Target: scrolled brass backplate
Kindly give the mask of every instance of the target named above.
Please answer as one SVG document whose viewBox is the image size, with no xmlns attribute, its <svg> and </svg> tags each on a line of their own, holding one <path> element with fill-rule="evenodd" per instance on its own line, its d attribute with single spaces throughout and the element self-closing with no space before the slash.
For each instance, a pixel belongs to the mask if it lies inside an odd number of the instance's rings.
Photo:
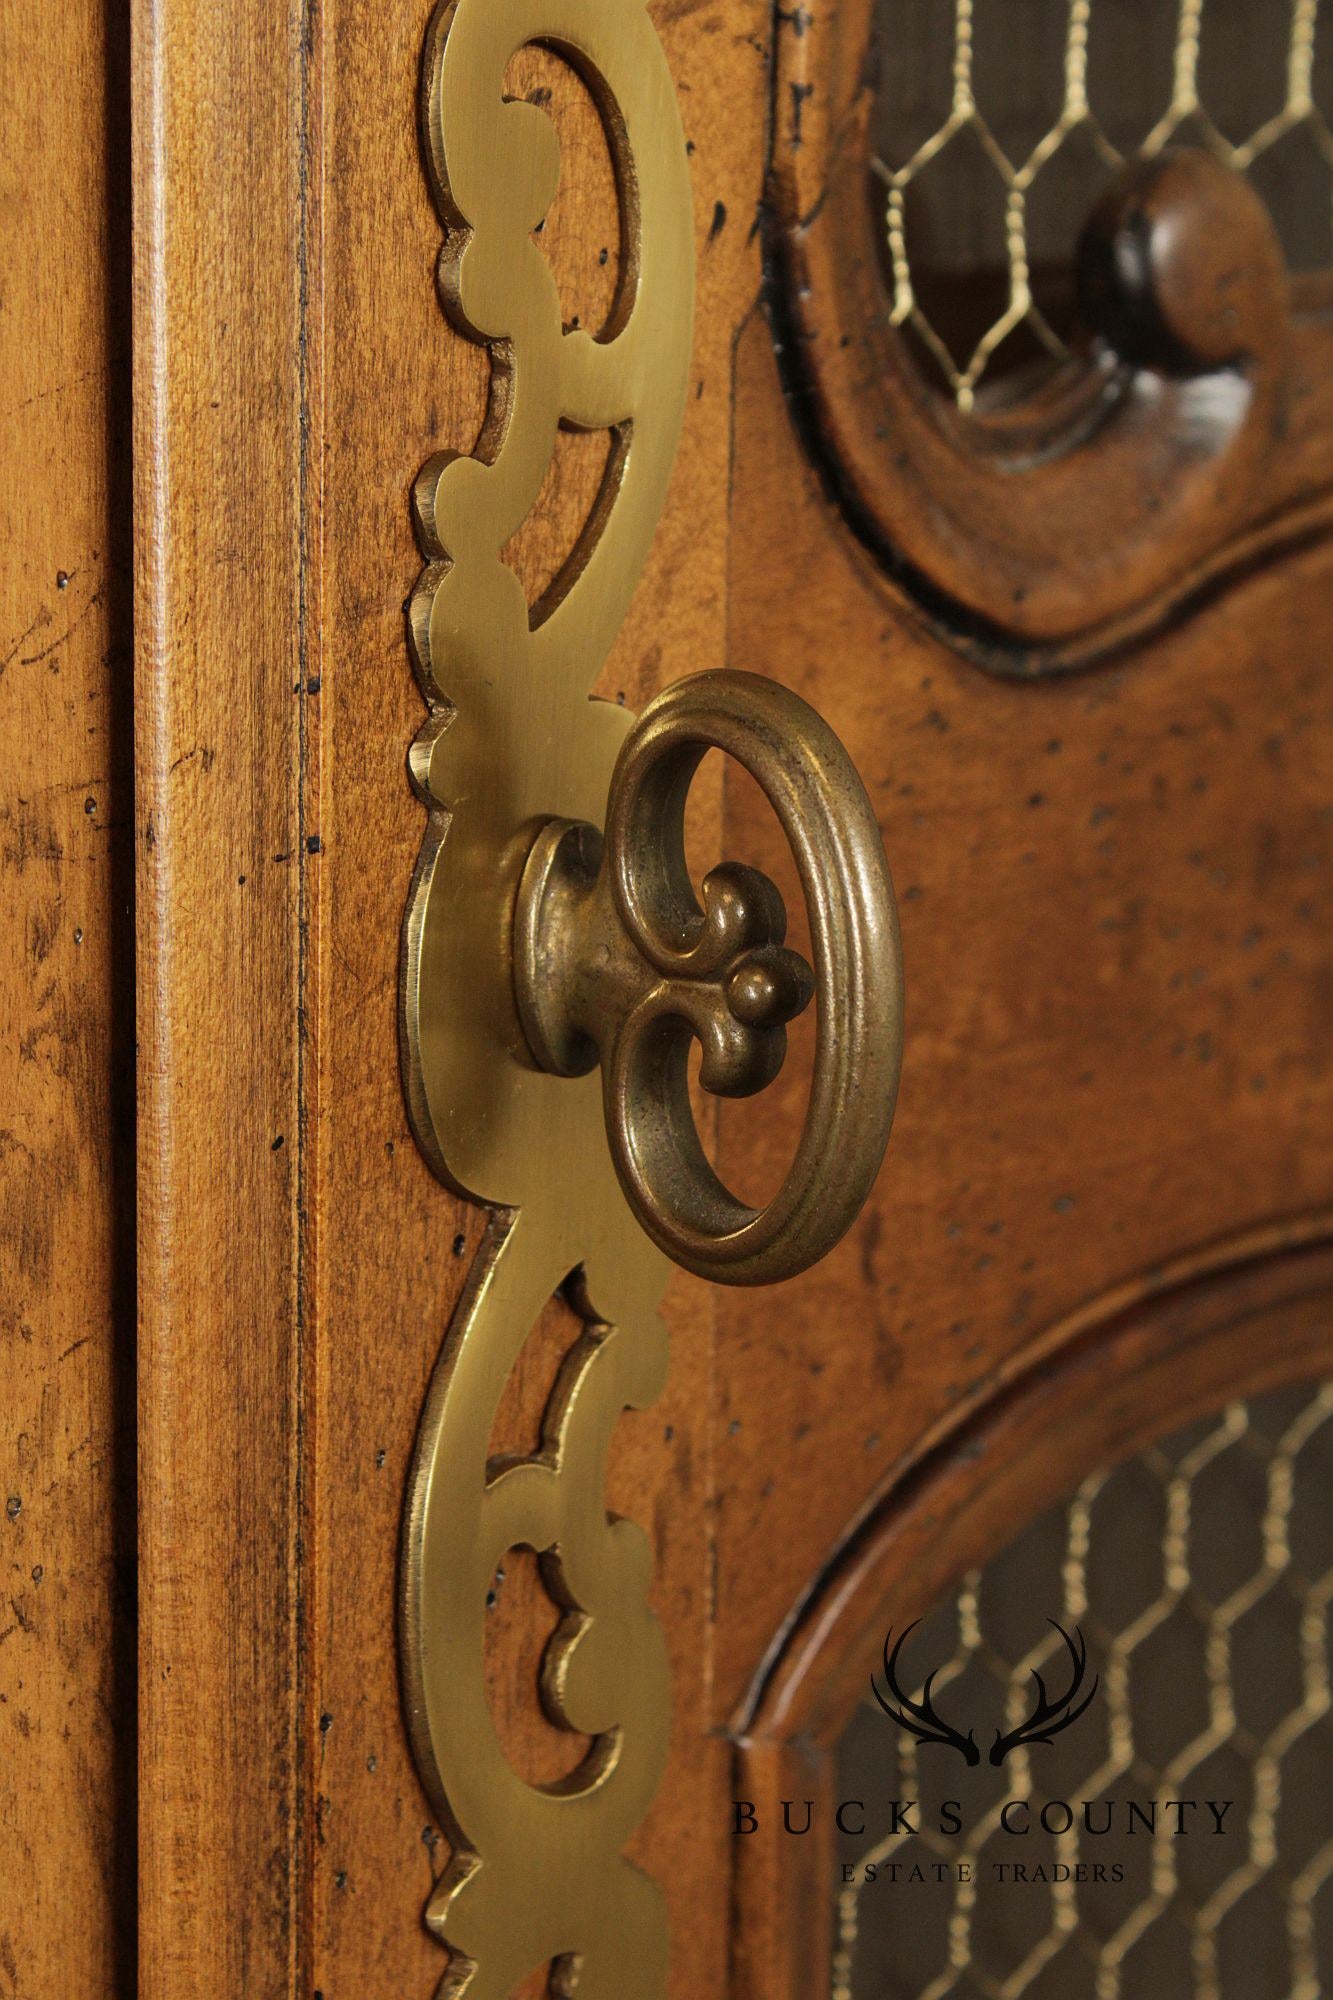
<svg viewBox="0 0 1333 2000">
<path fill-rule="evenodd" d="M 426 564 L 410 606 L 410 646 L 430 712 L 409 759 L 429 819 L 404 927 L 401 1032 L 405 1085 L 416 1138 L 444 1181 L 496 1210 L 432 1378 L 408 1495 L 401 1591 L 402 1671 L 415 1754 L 453 1853 L 426 1915 L 452 1954 L 441 1993 L 504 2000 L 534 1972 L 582 2000 L 661 2000 L 668 1950 L 661 1892 L 622 1852 L 655 1793 L 666 1759 L 669 1707 L 665 1644 L 646 1602 L 652 1562 L 646 1536 L 604 1506 L 606 1456 L 620 1413 L 659 1394 L 667 1356 L 657 1308 L 670 1258 L 726 1282 L 763 1282 L 805 1268 L 844 1233 L 868 1192 L 889 1135 L 902 1041 L 897 917 L 879 830 L 864 788 L 832 731 L 794 694 L 754 674 L 705 672 L 659 693 L 640 717 L 589 696 L 648 555 L 680 431 L 691 348 L 694 228 L 684 140 L 664 56 L 641 0 L 448 0 L 429 32 L 423 106 L 428 156 L 446 232 L 440 291 L 452 320 L 492 353 L 491 405 L 475 455 L 436 457 L 418 475 L 414 500 Z M 552 124 L 538 105 L 505 97 L 505 71 L 519 48 L 537 41 L 566 58 L 593 93 L 616 165 L 623 241 L 619 301 L 601 335 L 564 329 L 556 286 L 535 234 L 555 190 L 560 158 Z M 534 1550 L 561 1620 L 542 1662 L 541 1697 L 549 1719 L 590 1742 L 578 1768 L 555 1785 L 528 1783 L 507 1762 L 488 1706 L 483 1667 L 487 1594 L 497 1566 L 512 1547 Z M 762 1211 L 737 1201 L 709 1165 L 690 1114 L 686 1064 L 691 1038 L 702 1043 L 704 1086 L 738 1095 L 768 1084 L 783 1061 L 786 1023 L 817 996 L 816 1062 L 806 1122 L 786 1184 Z M 695 898 L 684 861 L 684 808 L 691 777 L 710 746 L 742 762 L 765 789 L 795 854 L 810 919 L 814 967 L 787 947 L 782 899 L 758 871 L 723 863 Z M 537 502 L 561 426 L 606 430 L 613 440 L 598 501 L 561 573 L 533 607 L 502 553 Z M 562 1365 L 534 1454 L 491 1460 L 488 1446 L 502 1393 L 539 1313 L 562 1286 L 585 1324 Z"/>
<path fill-rule="evenodd" d="M 631 1216 L 606 1146 L 599 1079 L 542 1074 L 528 1053 L 513 994 L 508 941 L 520 872 L 537 830 L 551 816 L 598 825 L 630 715 L 588 696 L 639 579 L 663 500 L 681 423 L 692 337 L 693 223 L 685 144 L 665 56 L 641 0 L 449 0 L 432 22 L 424 67 L 425 146 L 446 231 L 440 291 L 453 323 L 492 350 L 491 412 L 476 456 L 433 460 L 416 482 L 418 526 L 427 562 L 409 611 L 412 653 L 431 714 L 411 751 L 410 772 L 430 815 L 405 923 L 401 1014 L 404 1078 L 415 1133 L 448 1184 L 498 1210 L 446 1339 L 422 1421 L 407 1507 L 401 1589 L 401 1664 L 415 1756 L 454 1853 L 426 1914 L 452 1955 L 442 1991 L 474 2000 L 506 2000 L 520 1981 L 549 1964 L 587 2000 L 654 2000 L 665 1991 L 667 1929 L 659 1889 L 621 1854 L 660 1782 L 670 1705 L 664 1639 L 647 1606 L 650 1548 L 633 1523 L 608 1521 L 602 1489 L 607 1447 L 620 1413 L 659 1394 L 667 1356 L 657 1309 L 668 1265 Z M 555 281 L 533 233 L 553 195 L 560 161 L 553 125 L 538 106 L 505 98 L 505 69 L 519 48 L 539 41 L 574 65 L 597 101 L 617 169 L 625 244 L 620 306 L 602 337 L 564 332 Z M 592 1739 L 582 1766 L 556 1787 L 526 1783 L 507 1762 L 488 1706 L 482 1668 L 487 1595 L 497 1563 L 511 1546 L 534 1548 L 564 1617 L 543 1663 L 543 1700 L 552 1719 Z M 612 431 L 611 461 L 593 522 L 536 616 L 500 552 L 535 504 L 562 423 Z M 488 1464 L 488 1442 L 502 1389 L 545 1302 L 575 1272 L 587 1333 L 566 1360 L 537 1457 Z"/>
</svg>

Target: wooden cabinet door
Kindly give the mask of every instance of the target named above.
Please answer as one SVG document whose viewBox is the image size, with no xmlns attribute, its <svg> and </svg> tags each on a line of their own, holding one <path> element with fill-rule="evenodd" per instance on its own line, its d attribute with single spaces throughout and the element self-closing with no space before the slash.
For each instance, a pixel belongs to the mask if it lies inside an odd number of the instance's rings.
<svg viewBox="0 0 1333 2000">
<path fill-rule="evenodd" d="M 836 1811 L 887 1632 L 951 1605 L 1034 1522 L 1189 1423 L 1292 1393 L 1268 1439 L 1267 1580 L 1288 1578 L 1276 1491 L 1319 1428 L 1333 1326 L 1330 879 L 1333 844 L 1330 251 L 1292 278 L 1264 201 L 1290 140 L 1298 219 L 1328 193 L 1314 9 L 1215 32 L 1175 10 L 1156 122 L 1103 116 L 1099 6 L 1026 8 L 1056 78 L 990 106 L 986 75 L 1014 76 L 985 10 L 852 0 L 810 7 L 461 0 L 440 9 L 141 0 L 130 34 L 76 5 L 54 98 L 49 47 L 13 9 L 10 83 L 35 196 L 11 175 L 4 214 L 26 305 L 0 313 L 11 519 L 1 700 L 14 1108 L 6 1117 L 6 1629 L 0 1629 L 0 1992 L 358 2000 L 409 1993 L 755 2000 L 971 1992 L 986 1970 L 949 1910 L 895 1924 L 956 1941 L 933 1971 L 855 1954 Z M 426 750 L 485 723 L 485 674 L 462 696 L 430 634 L 436 592 L 466 562 L 537 636 L 588 568 L 671 395 L 680 443 L 631 571 L 608 571 L 587 680 L 629 711 L 688 674 L 738 668 L 795 690 L 838 732 L 868 788 L 896 885 L 907 993 L 902 1087 L 884 1171 L 846 1238 L 783 1288 L 722 1286 L 661 1267 L 662 1325 L 606 1246 L 615 1182 L 561 1117 L 531 1139 L 522 1199 L 465 1200 L 431 1146 L 412 1021 L 420 891 L 469 801 L 432 792 Z M 674 230 L 685 257 L 617 413 L 592 396 L 543 427 L 504 304 L 516 268 L 591 384 Z M 803 1016 L 778 1079 L 749 1103 L 697 1097 L 703 1140 L 727 1183 L 758 1206 L 780 1186 L 802 1132 L 817 1023 Z M 696 776 L 686 829 L 692 865 L 739 859 L 771 875 L 808 949 L 803 884 L 760 787 L 716 756 Z M 466 505 L 439 531 L 440 468 L 515 449 L 531 492 L 511 534 L 489 550 Z M 1005 1992 L 1136 1995 L 1067 1895 L 1050 1934 L 1073 1955 Z M 505 1248 L 547 1197 L 589 1240 L 506 1305 Z M 1065 1569 L 1065 1597 L 1020 1608 L 1087 1624 L 1122 1727 L 1152 1703 Z M 452 180 L 442 70 L 477 63 L 469 212 Z M 1209 78 L 1278 78 L 1240 138 L 1208 121 Z M 1319 1991 L 1314 1886 L 1292 1920 L 1292 1993 Z M 613 1386 L 579 1440 L 578 1523 L 553 1499 L 599 1367 Z M 1291 1715 L 1318 1724 L 1324 1642 L 1310 1635 Z M 1086 140 L 1066 247 L 1041 205 Z M 1230 1655 L 1211 1723 L 1266 1773 L 1280 1755 L 1225 1718 Z M 509 1477 L 513 1534 L 491 1551 L 475 1508 Z M 592 1245 L 638 1316 L 613 1327 Z M 1202 1944 L 1178 1998 L 1222 1990 Z M 461 1430 L 448 1399 L 462 1367 L 479 1383 Z M 517 782 L 480 759 L 477 798 Z"/>
</svg>

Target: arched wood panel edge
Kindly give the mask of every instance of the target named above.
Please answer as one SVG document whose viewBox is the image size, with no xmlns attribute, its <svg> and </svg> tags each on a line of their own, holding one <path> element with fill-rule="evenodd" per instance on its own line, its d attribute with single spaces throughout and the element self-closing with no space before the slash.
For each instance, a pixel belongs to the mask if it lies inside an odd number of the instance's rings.
<svg viewBox="0 0 1333 2000">
<path fill-rule="evenodd" d="M 1333 521 L 1333 290 L 1327 274 L 1288 287 L 1263 209 L 1244 182 L 1203 156 L 1185 156 L 1149 189 L 1128 187 L 1104 227 L 1138 226 L 1155 201 L 1171 210 L 1161 241 L 1188 242 L 1188 257 L 1149 260 L 1139 292 L 1101 301 L 1096 325 L 1124 350 L 1118 362 L 1108 336 L 1092 358 L 1065 366 L 1035 396 L 993 414 L 965 417 L 926 381 L 892 323 L 880 223 L 867 164 L 877 59 L 874 0 L 819 0 L 775 13 L 775 109 L 766 212 L 768 299 L 789 408 L 831 499 L 889 581 L 944 639 L 988 672 L 1027 679 L 1089 666 L 1157 629 L 1238 573 L 1327 532 Z M 1246 305 L 1236 351 L 1219 361 L 1216 294 L 1240 274 Z"/>
<path fill-rule="evenodd" d="M 924 1613 L 970 1568 L 982 1565 L 1098 1466 L 1119 1461 L 1230 1400 L 1260 1395 L 1333 1369 L 1333 1216 L 1318 1216 L 1214 1247 L 1111 1292 L 1050 1331 L 958 1421 L 951 1420 L 902 1463 L 850 1530 L 763 1663 L 732 1731 L 736 1746 L 735 1798 L 755 1802 L 762 1827 L 781 1823 L 782 1799 L 815 1800 L 812 1831 L 802 1839 L 749 1837 L 734 1841 L 732 2000 L 817 2000 L 826 1993 L 831 1959 L 832 1801 L 836 1742 L 867 1687 L 882 1643 L 887 1606 L 898 1624 Z"/>
</svg>

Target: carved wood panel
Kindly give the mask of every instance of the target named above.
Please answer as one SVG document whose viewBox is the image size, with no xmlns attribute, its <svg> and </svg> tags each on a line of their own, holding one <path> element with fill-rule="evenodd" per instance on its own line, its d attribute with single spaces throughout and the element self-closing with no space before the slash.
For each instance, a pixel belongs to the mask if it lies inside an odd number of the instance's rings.
<svg viewBox="0 0 1333 2000">
<path fill-rule="evenodd" d="M 1166 143 L 1195 136 L 1179 77 L 1180 113 L 1114 181 L 1089 216 L 1075 270 L 1083 333 L 1051 368 L 989 400 L 971 396 L 991 346 L 1032 314 L 1023 232 L 1025 194 L 1040 165 L 1041 142 L 1017 169 L 990 137 L 997 173 L 1009 175 L 1010 298 L 949 395 L 921 367 L 899 324 L 914 317 L 906 242 L 891 173 L 887 234 L 883 178 L 874 169 L 879 67 L 895 61 L 890 12 L 866 0 L 820 1 L 780 15 L 770 196 L 773 303 L 795 418 L 847 522 L 950 642 L 995 673 L 1025 676 L 1080 664 L 1152 626 L 1219 577 L 1324 530 L 1333 475 L 1333 374 L 1324 278 L 1292 290 L 1266 208 L 1221 150 Z M 984 145 L 964 61 L 952 114 Z M 1090 117 L 1078 61 L 1067 77 L 1064 119 Z M 1087 34 L 1086 10 L 1072 9 L 1070 35 Z"/>
</svg>

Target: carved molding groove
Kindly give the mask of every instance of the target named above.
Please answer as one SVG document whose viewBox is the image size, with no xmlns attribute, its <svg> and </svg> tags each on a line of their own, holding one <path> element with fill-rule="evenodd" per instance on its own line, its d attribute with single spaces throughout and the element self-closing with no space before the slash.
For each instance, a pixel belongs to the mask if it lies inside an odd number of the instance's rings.
<svg viewBox="0 0 1333 2000">
<path fill-rule="evenodd" d="M 935 1604 L 968 1570 L 984 1568 L 1024 1528 L 1071 1495 L 1092 1466 L 1119 1465 L 1171 1431 L 1209 1416 L 1224 1404 L 1327 1378 L 1333 1367 L 1333 1215 L 1325 1212 L 1232 1235 L 1112 1287 L 1054 1326 L 917 1442 L 914 1454 L 865 1505 L 763 1662 L 730 1728 L 738 1746 L 738 1792 L 772 1820 L 791 1796 L 836 1799 L 836 1749 L 881 1658 L 887 1607 Z M 790 1840 L 776 1868 L 752 1842 L 738 1841 L 732 1903 L 737 1967 L 734 2000 L 808 2000 L 810 1965 L 832 1963 L 834 1854 L 820 1841 L 818 1814 L 814 1839 Z"/>
<path fill-rule="evenodd" d="M 498 2000 L 550 1964 L 553 1989 L 594 2000 L 663 1994 L 667 1927 L 659 1888 L 621 1855 L 661 1780 L 670 1700 L 664 1640 L 646 1602 L 652 1558 L 645 1534 L 606 1513 L 603 1472 L 621 1409 L 649 1404 L 662 1388 L 667 1350 L 657 1308 L 668 1267 L 626 1207 L 606 1145 L 599 1079 L 541 1075 L 527 1058 L 499 938 L 535 828 L 552 814 L 600 825 L 613 765 L 632 716 L 588 696 L 639 579 L 662 504 L 681 422 L 691 342 L 694 234 L 684 139 L 664 54 L 640 0 L 451 0 L 431 26 L 423 76 L 426 151 L 446 231 L 439 287 L 450 320 L 491 352 L 490 409 L 475 454 L 432 459 L 416 482 L 417 525 L 427 561 L 410 607 L 410 648 L 430 712 L 409 760 L 429 820 L 404 927 L 401 1026 L 406 1090 L 417 1139 L 440 1177 L 496 1212 L 445 1340 L 422 1420 L 405 1521 L 400 1610 L 403 1682 L 415 1756 L 454 1853 L 426 1914 L 451 1956 L 440 1993 Z M 552 48 L 576 69 L 597 102 L 616 168 L 623 242 L 619 299 L 602 333 L 564 332 L 556 284 L 534 232 L 555 192 L 560 163 L 555 130 L 543 109 L 505 96 L 506 66 L 529 43 Z M 555 1723 L 592 1740 L 577 1769 L 552 1786 L 527 1783 L 506 1760 L 488 1704 L 482 1664 L 487 1595 L 497 1565 L 511 1547 L 535 1550 L 561 1621 L 542 1662 L 542 1705 Z M 501 552 L 535 504 L 562 425 L 611 432 L 608 468 L 593 514 L 559 577 L 532 608 Z M 505 1384 L 541 1308 L 565 1284 L 585 1324 L 564 1361 L 533 1456 L 490 1459 L 490 1435 Z"/>
</svg>

